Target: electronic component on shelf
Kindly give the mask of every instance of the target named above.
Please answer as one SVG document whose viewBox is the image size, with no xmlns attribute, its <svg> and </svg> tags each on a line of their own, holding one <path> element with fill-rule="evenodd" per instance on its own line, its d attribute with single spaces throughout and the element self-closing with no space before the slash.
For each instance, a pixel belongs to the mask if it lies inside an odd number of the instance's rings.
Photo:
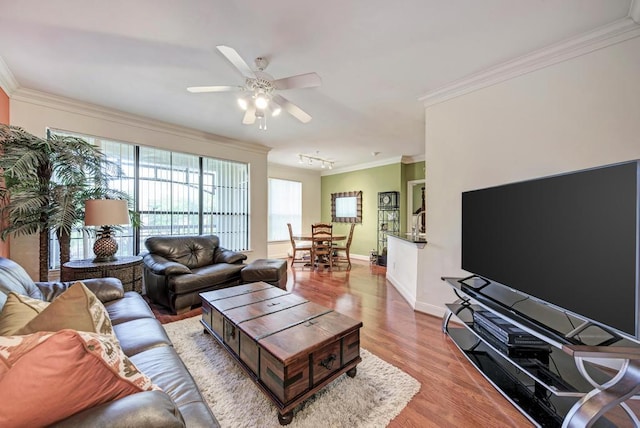
<svg viewBox="0 0 640 428">
<path fill-rule="evenodd" d="M 546 342 L 539 338 L 510 323 L 506 320 L 489 311 L 481 310 L 479 311 L 474 311 L 473 316 L 474 323 L 478 325 L 495 337 L 501 342 L 508 345 L 541 346 L 549 346 Z"/>
<path fill-rule="evenodd" d="M 551 345 L 545 345 L 530 346 L 524 345 L 509 345 L 503 342 L 486 329 L 478 324 L 476 324 L 473 329 L 489 344 L 496 350 L 506 356 L 513 359 L 533 359 L 545 363 L 549 363 L 549 355 L 551 352 Z"/>
</svg>

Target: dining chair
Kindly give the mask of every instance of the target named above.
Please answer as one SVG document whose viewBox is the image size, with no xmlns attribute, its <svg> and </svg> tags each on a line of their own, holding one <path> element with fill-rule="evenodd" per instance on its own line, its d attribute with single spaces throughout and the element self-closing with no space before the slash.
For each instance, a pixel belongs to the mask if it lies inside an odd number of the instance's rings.
<svg viewBox="0 0 640 428">
<path fill-rule="evenodd" d="M 294 240 L 291 223 L 287 223 L 292 249 L 292 256 L 291 267 L 293 267 L 295 263 L 312 263 L 311 252 L 313 247 L 309 244 L 302 244 L 298 243 Z M 304 254 L 308 253 L 309 259 L 305 259 L 303 255 L 296 257 L 298 251 Z"/>
<path fill-rule="evenodd" d="M 345 244 L 343 245 L 338 244 L 332 247 L 334 252 L 333 257 L 335 263 L 339 264 L 346 263 L 347 265 L 347 270 L 351 270 L 350 252 L 350 248 L 352 240 L 354 230 L 356 223 L 351 223 L 349 234 Z M 342 251 L 345 254 L 341 254 Z"/>
<path fill-rule="evenodd" d="M 322 264 L 328 264 L 331 271 L 333 266 L 332 229 L 332 224 L 321 223 L 312 224 L 312 249 L 311 256 L 314 263 L 318 266 Z"/>
</svg>

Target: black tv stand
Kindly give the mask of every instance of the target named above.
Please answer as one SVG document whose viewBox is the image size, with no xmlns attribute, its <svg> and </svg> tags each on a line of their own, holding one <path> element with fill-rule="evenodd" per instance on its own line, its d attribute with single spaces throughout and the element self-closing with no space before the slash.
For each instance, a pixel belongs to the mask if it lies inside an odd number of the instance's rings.
<svg viewBox="0 0 640 428">
<path fill-rule="evenodd" d="M 633 423 L 640 427 L 640 421 L 624 401 L 640 393 L 640 344 L 616 334 L 605 328 L 536 300 L 511 289 L 476 276 L 464 278 L 442 278 L 454 291 L 459 300 L 448 305 L 441 327 L 469 360 L 507 399 L 536 425 L 546 427 L 602 427 L 617 426 L 602 415 L 616 406 L 620 406 Z M 543 340 L 548 346 L 535 350 L 507 346 L 485 331 L 481 325 L 474 323 L 473 313 L 480 310 L 491 312 L 513 325 Z M 615 378 L 584 359 L 593 361 L 618 360 L 622 363 Z M 450 322 L 454 316 L 459 323 Z"/>
</svg>

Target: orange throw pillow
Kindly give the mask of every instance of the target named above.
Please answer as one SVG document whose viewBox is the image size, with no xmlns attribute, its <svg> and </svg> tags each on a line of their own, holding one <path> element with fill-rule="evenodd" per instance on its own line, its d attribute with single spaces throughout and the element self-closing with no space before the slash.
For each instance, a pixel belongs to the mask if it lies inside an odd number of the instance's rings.
<svg viewBox="0 0 640 428">
<path fill-rule="evenodd" d="M 113 336 L 64 329 L 58 332 L 41 332 L 25 336 L 10 336 L 0 337 L 0 426 L 23 427 L 46 426 L 86 409 L 142 391 L 158 389 L 147 376 L 140 372 L 123 353 L 117 341 Z"/>
</svg>

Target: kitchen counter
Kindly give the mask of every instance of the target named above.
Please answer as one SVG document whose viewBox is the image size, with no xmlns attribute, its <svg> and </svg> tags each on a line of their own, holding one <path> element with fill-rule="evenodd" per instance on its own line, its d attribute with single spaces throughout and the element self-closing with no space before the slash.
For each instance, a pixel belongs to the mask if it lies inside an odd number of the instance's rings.
<svg viewBox="0 0 640 428">
<path fill-rule="evenodd" d="M 424 249 L 427 243 L 426 238 L 423 233 L 415 237 L 411 234 L 390 234 L 387 235 L 388 239 L 388 247 L 386 277 L 398 291 L 407 301 L 414 310 L 416 306 L 417 291 L 425 282 L 423 276 L 425 271 L 427 251 Z"/>
<path fill-rule="evenodd" d="M 426 234 L 422 233 L 415 235 L 411 233 L 388 233 L 387 236 L 392 236 L 399 239 L 412 243 L 417 244 L 424 244 L 418 248 L 423 248 L 425 243 L 427 245 Z"/>
</svg>

